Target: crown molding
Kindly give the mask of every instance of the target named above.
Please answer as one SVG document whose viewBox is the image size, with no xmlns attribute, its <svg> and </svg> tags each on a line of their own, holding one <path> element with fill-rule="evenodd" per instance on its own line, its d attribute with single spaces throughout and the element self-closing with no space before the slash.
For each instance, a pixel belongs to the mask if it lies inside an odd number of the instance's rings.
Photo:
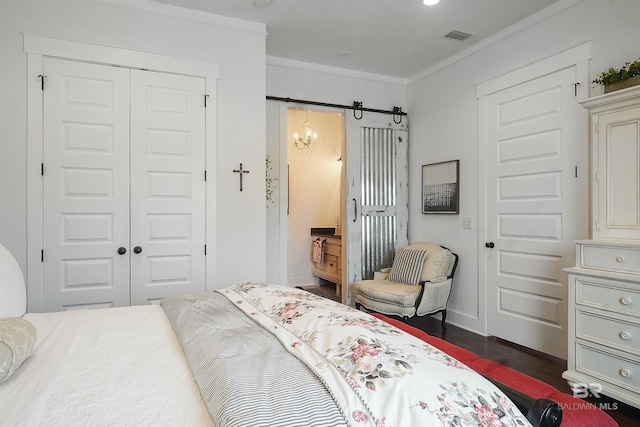
<svg viewBox="0 0 640 427">
<path fill-rule="evenodd" d="M 306 62 L 271 56 L 266 57 L 268 67 L 269 66 L 301 70 L 337 76 L 357 79 L 402 86 L 407 86 L 407 79 L 388 76 L 342 68 Z"/>
<path fill-rule="evenodd" d="M 196 10 L 165 4 L 160 1 L 142 0 L 89 0 L 89 1 L 127 9 L 136 10 L 148 13 L 180 19 L 191 22 L 220 27 L 264 35 L 268 34 L 267 33 L 265 24 L 243 20 Z"/>
<path fill-rule="evenodd" d="M 494 44 L 545 20 L 566 10 L 584 1 L 585 0 L 559 0 L 559 1 L 524 19 L 491 36 L 448 58 L 408 78 L 408 84 L 413 84 L 464 59 Z"/>
</svg>

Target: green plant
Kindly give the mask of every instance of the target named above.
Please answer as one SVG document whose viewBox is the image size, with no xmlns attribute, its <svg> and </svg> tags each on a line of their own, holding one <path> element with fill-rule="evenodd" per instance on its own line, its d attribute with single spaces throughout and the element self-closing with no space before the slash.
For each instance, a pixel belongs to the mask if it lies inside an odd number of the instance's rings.
<svg viewBox="0 0 640 427">
<path fill-rule="evenodd" d="M 633 62 L 627 62 L 618 70 L 612 67 L 597 75 L 595 79 L 591 82 L 598 84 L 605 85 L 609 85 L 627 80 L 633 77 L 640 75 L 640 58 Z"/>
<path fill-rule="evenodd" d="M 269 176 L 272 170 L 272 165 L 271 167 L 272 160 L 268 154 L 266 157 L 266 169 L 265 173 L 266 183 L 266 201 L 273 203 L 273 195 L 276 188 L 276 184 L 279 180 L 279 178 L 275 178 Z"/>
</svg>

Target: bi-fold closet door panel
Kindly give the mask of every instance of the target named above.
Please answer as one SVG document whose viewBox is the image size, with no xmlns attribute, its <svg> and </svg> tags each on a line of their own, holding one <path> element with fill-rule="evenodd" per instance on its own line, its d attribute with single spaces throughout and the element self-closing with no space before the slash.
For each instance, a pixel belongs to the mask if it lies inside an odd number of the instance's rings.
<svg viewBox="0 0 640 427">
<path fill-rule="evenodd" d="M 204 289 L 204 148 L 203 79 L 93 64 L 46 58 L 45 63 L 46 86 L 44 93 L 43 243 L 44 309 L 50 311 L 87 307 L 121 306 L 151 302 L 173 293 Z"/>
</svg>

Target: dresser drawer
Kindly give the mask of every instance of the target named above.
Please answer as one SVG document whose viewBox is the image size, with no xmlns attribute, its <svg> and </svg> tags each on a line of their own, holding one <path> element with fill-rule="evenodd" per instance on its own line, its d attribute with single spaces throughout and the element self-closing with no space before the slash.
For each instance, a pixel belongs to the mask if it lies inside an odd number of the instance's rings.
<svg viewBox="0 0 640 427">
<path fill-rule="evenodd" d="M 610 310 L 619 313 L 635 316 L 640 316 L 640 291 L 632 290 L 622 287 L 615 286 L 615 281 L 601 279 L 589 277 L 577 276 L 575 294 L 576 304 L 583 305 Z"/>
<path fill-rule="evenodd" d="M 640 274 L 640 248 L 622 247 L 611 247 L 592 245 L 584 245 L 582 248 L 581 265 L 583 268 L 596 269 L 601 269 L 633 274 Z"/>
<path fill-rule="evenodd" d="M 611 346 L 623 351 L 628 351 L 640 356 L 640 325 L 633 322 L 629 322 L 611 318 L 579 310 L 576 311 L 576 337 L 579 338 L 599 343 L 606 346 Z"/>
<path fill-rule="evenodd" d="M 334 256 L 339 257 L 341 253 L 341 245 L 328 241 L 325 245 L 325 253 L 329 255 L 333 255 Z"/>
<path fill-rule="evenodd" d="M 604 352 L 603 351 L 576 343 L 576 371 L 580 372 L 618 386 L 632 391 L 635 393 L 640 393 L 640 363 L 635 359 L 622 357 Z"/>
</svg>

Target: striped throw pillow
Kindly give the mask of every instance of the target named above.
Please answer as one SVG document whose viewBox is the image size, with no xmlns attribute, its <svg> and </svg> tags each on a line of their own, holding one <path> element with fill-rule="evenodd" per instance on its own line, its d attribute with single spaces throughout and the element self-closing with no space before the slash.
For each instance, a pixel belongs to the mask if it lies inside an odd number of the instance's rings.
<svg viewBox="0 0 640 427">
<path fill-rule="evenodd" d="M 412 249 L 404 247 L 397 250 L 390 273 L 389 278 L 390 281 L 412 285 L 418 285 L 419 283 L 422 270 L 426 258 L 427 250 Z"/>
</svg>

